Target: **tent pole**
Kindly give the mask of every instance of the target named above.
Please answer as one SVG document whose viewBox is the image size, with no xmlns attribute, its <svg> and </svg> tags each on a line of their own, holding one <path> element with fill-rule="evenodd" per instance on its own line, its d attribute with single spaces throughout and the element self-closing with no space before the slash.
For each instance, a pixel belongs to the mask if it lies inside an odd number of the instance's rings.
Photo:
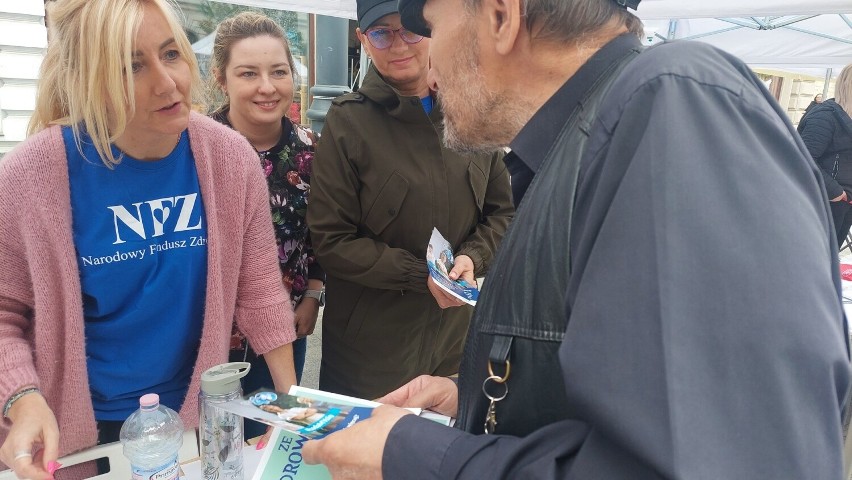
<svg viewBox="0 0 852 480">
<path fill-rule="evenodd" d="M 306 115 L 311 122 L 311 128 L 315 131 L 322 131 L 326 113 L 334 98 L 342 94 L 350 91 L 347 71 L 348 65 L 348 57 L 349 19 L 318 15 L 315 18 L 315 45 L 314 54 L 315 62 L 316 82 L 310 89 L 312 101 Z"/>
<path fill-rule="evenodd" d="M 359 68 L 358 77 L 356 83 L 357 87 L 361 88 L 360 87 L 371 63 L 369 58 L 366 53 L 366 49 L 362 46 L 360 51 Z M 354 85 L 352 90 L 355 90 Z"/>
<path fill-rule="evenodd" d="M 822 95 L 824 99 L 827 98 L 831 79 L 833 71 L 833 69 L 829 67 L 826 71 L 826 73 L 823 90 Z"/>
<path fill-rule="evenodd" d="M 678 21 L 677 19 L 673 19 L 669 21 L 669 26 L 667 34 L 667 39 L 670 40 L 674 40 L 676 37 L 677 27 Z"/>
</svg>

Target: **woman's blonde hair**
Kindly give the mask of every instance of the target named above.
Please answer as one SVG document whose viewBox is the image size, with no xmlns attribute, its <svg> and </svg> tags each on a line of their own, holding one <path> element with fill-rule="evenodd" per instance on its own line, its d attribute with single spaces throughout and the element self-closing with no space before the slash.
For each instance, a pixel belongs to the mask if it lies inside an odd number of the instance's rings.
<svg viewBox="0 0 852 480">
<path fill-rule="evenodd" d="M 132 70 L 133 43 L 143 20 L 145 4 L 150 4 L 159 9 L 171 29 L 179 52 L 189 65 L 192 76 L 191 87 L 192 98 L 197 98 L 200 79 L 198 65 L 190 43 L 177 18 L 178 9 L 168 0 L 60 0 L 50 10 L 50 41 L 40 71 L 35 110 L 27 130 L 32 134 L 52 125 L 67 125 L 72 127 L 78 148 L 82 152 L 80 138 L 81 130 L 85 130 L 104 164 L 111 168 L 121 161 L 112 154 L 111 143 L 123 134 L 135 111 L 134 82 L 133 75 L 124 75 Z"/>
<path fill-rule="evenodd" d="M 841 72 L 836 82 L 835 89 L 835 101 L 852 117 L 852 64 L 845 67 Z"/>
<path fill-rule="evenodd" d="M 264 14 L 251 11 L 245 11 L 222 21 L 217 27 L 210 64 L 210 74 L 209 91 L 211 104 L 219 106 L 219 110 L 229 105 L 229 98 L 221 94 L 221 87 L 225 85 L 225 70 L 231 59 L 231 53 L 234 45 L 241 40 L 261 36 L 269 36 L 282 42 L 286 51 L 295 93 L 299 80 L 289 42 L 281 26 Z"/>
</svg>

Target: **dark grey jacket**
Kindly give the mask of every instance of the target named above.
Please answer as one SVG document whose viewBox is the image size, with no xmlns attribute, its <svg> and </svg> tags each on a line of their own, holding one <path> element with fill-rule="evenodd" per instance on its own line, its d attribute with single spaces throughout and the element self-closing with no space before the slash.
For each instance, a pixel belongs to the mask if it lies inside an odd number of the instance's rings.
<svg viewBox="0 0 852 480">
<path fill-rule="evenodd" d="M 783 112 L 742 62 L 708 46 L 691 42 L 666 44 L 646 51 L 623 70 L 603 103 L 582 157 L 562 160 L 582 162 L 570 241 L 573 262 L 564 307 L 567 325 L 558 355 L 565 387 L 567 419 L 552 422 L 525 436 L 475 435 L 408 416 L 393 428 L 384 450 L 383 478 L 456 479 L 783 479 L 835 480 L 842 477 L 841 409 L 851 382 L 835 250 L 831 244 L 831 223 L 821 177 Z M 564 248 L 541 237 L 542 251 Z M 522 282 L 547 282 L 542 278 L 523 278 Z M 522 203 L 516 222 L 526 213 Z"/>
</svg>

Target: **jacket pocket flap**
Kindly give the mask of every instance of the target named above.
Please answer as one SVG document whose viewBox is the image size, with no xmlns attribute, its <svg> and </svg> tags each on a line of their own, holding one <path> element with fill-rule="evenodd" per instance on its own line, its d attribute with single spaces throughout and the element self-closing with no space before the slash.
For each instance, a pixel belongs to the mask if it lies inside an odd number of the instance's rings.
<svg viewBox="0 0 852 480">
<path fill-rule="evenodd" d="M 486 194 L 488 183 L 488 175 L 473 161 L 471 161 L 468 166 L 468 179 L 478 208 L 480 212 L 482 211 Z"/>
<path fill-rule="evenodd" d="M 394 172 L 389 178 L 384 185 L 370 208 L 365 220 L 365 225 L 373 234 L 378 235 L 385 229 L 398 214 L 407 193 L 409 185 L 408 181 L 399 172 Z"/>
</svg>

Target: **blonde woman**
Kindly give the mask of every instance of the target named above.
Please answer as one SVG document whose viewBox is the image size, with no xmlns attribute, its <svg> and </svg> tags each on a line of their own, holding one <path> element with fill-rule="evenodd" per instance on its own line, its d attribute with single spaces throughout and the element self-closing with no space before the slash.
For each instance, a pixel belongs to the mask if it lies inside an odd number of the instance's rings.
<svg viewBox="0 0 852 480">
<path fill-rule="evenodd" d="M 295 382 L 291 342 L 296 338 L 288 293 L 281 283 L 274 251 L 267 247 L 273 240 L 266 185 L 254 151 L 241 135 L 189 109 L 198 81 L 196 60 L 167 0 L 63 0 L 51 10 L 52 38 L 42 67 L 31 137 L 7 155 L 0 165 L 0 329 L 0 391 L 5 427 L 0 433 L 0 461 L 22 478 L 41 480 L 52 478 L 57 457 L 97 444 L 117 440 L 121 423 L 137 407 L 140 394 L 158 392 L 162 403 L 178 411 L 186 427 L 196 426 L 200 372 L 227 359 L 228 343 L 234 319 L 259 353 L 266 355 L 276 387 L 284 391 Z"/>
<path fill-rule="evenodd" d="M 834 223 L 837 244 L 842 245 L 852 225 L 852 159 L 852 89 L 852 65 L 847 65 L 842 71 L 836 82 L 835 89 L 835 98 L 828 99 L 810 109 L 799 125 L 798 129 L 807 148 L 821 169 L 826 186 Z"/>
</svg>

